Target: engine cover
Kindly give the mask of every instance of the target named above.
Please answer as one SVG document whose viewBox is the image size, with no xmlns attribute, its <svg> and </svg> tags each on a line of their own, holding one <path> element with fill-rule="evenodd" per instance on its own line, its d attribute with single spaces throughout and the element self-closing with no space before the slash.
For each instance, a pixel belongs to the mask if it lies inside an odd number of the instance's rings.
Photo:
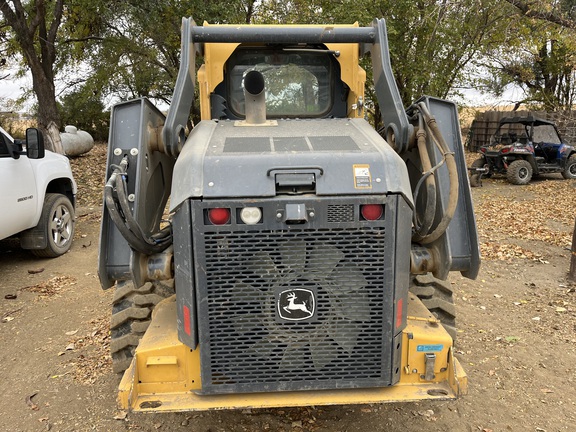
<svg viewBox="0 0 576 432">
<path fill-rule="evenodd" d="M 314 187 L 313 192 L 316 196 L 400 193 L 411 203 L 412 197 L 408 176 L 404 162 L 364 119 L 327 119 L 305 120 L 277 120 L 277 126 L 241 126 L 236 121 L 202 121 L 193 130 L 188 138 L 176 163 L 174 171 L 174 181 L 171 198 L 171 209 L 175 209 L 188 198 L 202 198 L 206 199 L 271 197 L 278 194 L 279 175 L 290 173 L 313 174 Z"/>
</svg>

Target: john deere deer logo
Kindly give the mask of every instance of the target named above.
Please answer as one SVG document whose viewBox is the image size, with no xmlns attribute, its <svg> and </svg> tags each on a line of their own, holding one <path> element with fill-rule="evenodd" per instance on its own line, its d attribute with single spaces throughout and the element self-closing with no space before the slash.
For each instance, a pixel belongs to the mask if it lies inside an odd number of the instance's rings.
<svg viewBox="0 0 576 432">
<path fill-rule="evenodd" d="M 314 315 L 315 303 L 314 293 L 310 290 L 306 289 L 298 288 L 297 289 L 285 290 L 280 292 L 277 298 L 278 313 L 281 319 L 291 321 L 298 321 L 310 318 Z"/>
</svg>

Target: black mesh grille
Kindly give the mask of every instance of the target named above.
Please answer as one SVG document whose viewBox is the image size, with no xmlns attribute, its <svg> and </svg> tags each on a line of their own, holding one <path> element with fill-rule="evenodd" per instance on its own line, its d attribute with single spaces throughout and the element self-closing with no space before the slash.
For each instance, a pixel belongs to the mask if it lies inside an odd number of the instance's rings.
<svg viewBox="0 0 576 432">
<path fill-rule="evenodd" d="M 204 233 L 205 281 L 199 285 L 199 314 L 201 331 L 203 391 L 208 393 L 291 390 L 389 385 L 390 341 L 390 319 L 383 311 L 391 309 L 391 293 L 386 287 L 385 227 L 363 228 L 225 232 Z M 285 317 L 306 316 L 313 310 L 312 316 L 298 321 L 288 321 Z"/>
<path fill-rule="evenodd" d="M 327 220 L 330 223 L 335 223 L 350 222 L 354 221 L 354 205 L 350 204 L 337 204 L 335 205 L 328 205 Z"/>
</svg>

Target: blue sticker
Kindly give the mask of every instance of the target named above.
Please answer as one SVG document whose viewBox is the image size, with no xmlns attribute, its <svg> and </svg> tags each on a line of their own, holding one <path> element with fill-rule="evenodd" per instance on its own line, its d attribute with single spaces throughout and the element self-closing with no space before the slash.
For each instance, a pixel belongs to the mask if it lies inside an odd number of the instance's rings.
<svg viewBox="0 0 576 432">
<path fill-rule="evenodd" d="M 420 352 L 439 352 L 443 350 L 444 346 L 440 344 L 436 345 L 418 345 L 417 347 L 417 351 Z"/>
</svg>

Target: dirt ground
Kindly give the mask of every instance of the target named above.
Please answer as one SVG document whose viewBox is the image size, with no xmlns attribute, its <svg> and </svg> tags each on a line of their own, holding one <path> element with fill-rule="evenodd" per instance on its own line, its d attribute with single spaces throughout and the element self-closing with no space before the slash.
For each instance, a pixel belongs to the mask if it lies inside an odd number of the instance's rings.
<svg viewBox="0 0 576 432">
<path fill-rule="evenodd" d="M 352 406 L 340 406 L 166 414 L 122 414 L 117 410 L 115 399 L 118 379 L 112 372 L 108 352 L 111 291 L 101 291 L 97 276 L 100 185 L 103 176 L 104 148 L 98 146 L 89 155 L 72 161 L 80 187 L 75 241 L 70 252 L 55 260 L 38 259 L 19 249 L 16 241 L 0 242 L 0 388 L 3 402 L 0 406 L 0 429 L 8 431 L 194 431 L 203 432 L 236 431 L 343 431 L 354 432 L 377 431 L 576 431 L 576 286 L 566 280 L 570 259 L 570 242 L 576 208 L 576 182 L 552 176 L 527 187 L 514 187 L 500 180 L 484 180 L 484 186 L 473 190 L 484 258 L 479 278 L 473 281 L 454 275 L 450 279 L 457 289 L 458 336 L 457 355 L 469 375 L 469 394 L 456 401 Z M 534 219 L 545 218 L 539 222 L 535 233 Z"/>
</svg>

